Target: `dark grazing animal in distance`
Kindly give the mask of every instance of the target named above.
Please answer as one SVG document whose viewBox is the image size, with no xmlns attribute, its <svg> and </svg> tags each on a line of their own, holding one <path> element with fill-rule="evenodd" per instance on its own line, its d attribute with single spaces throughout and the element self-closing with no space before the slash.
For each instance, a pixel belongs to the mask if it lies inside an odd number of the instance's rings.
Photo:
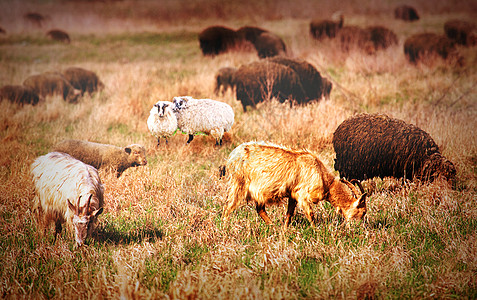
<svg viewBox="0 0 477 300">
<path fill-rule="evenodd" d="M 49 30 L 46 35 L 52 39 L 53 40 L 69 44 L 71 41 L 69 34 L 62 30 L 56 29 L 51 29 L 53 30 Z"/>
<path fill-rule="evenodd" d="M 415 64 L 420 61 L 424 59 L 429 58 L 433 56 L 439 56 L 445 60 L 452 57 L 456 58 L 459 61 L 463 60 L 456 51 L 455 46 L 456 43 L 445 36 L 433 33 L 419 33 L 411 36 L 405 40 L 404 47 L 404 51 L 405 55 L 409 62 Z"/>
<path fill-rule="evenodd" d="M 343 27 L 344 20 L 344 16 L 340 13 L 339 21 L 331 20 L 312 20 L 309 27 L 310 29 L 310 33 L 314 39 L 320 40 L 326 38 L 332 38 L 336 37 L 337 32 Z"/>
<path fill-rule="evenodd" d="M 420 19 L 419 15 L 417 11 L 414 7 L 407 5 L 400 5 L 395 8 L 394 13 L 395 19 L 400 19 L 406 21 L 416 21 Z"/>
<path fill-rule="evenodd" d="M 341 177 L 360 180 L 371 179 L 375 177 L 383 178 L 389 176 L 397 178 L 417 179 L 432 181 L 441 176 L 451 182 L 455 179 L 456 171 L 454 165 L 439 152 L 439 148 L 429 134 L 416 126 L 397 119 L 391 118 L 383 114 L 360 114 L 351 117 L 341 123 L 335 131 L 333 137 L 333 144 L 336 154 L 335 169 L 339 171 Z"/>
<path fill-rule="evenodd" d="M 228 51 L 236 47 L 240 43 L 240 39 L 234 29 L 222 26 L 209 26 L 199 33 L 199 39 L 200 47 L 204 56 L 214 56 Z"/>
<path fill-rule="evenodd" d="M 73 87 L 81 91 L 82 96 L 86 91 L 90 95 L 97 91 L 101 91 L 105 87 L 103 82 L 99 78 L 95 72 L 83 68 L 77 67 L 69 67 L 62 72 L 63 76 L 70 82 Z"/>
<path fill-rule="evenodd" d="M 0 90 L 0 100 L 6 99 L 13 103 L 21 104 L 22 105 L 26 104 L 37 105 L 40 100 L 38 94 L 30 87 L 25 86 L 21 85 L 4 85 Z"/>
<path fill-rule="evenodd" d="M 236 68 L 230 67 L 223 67 L 218 70 L 216 74 L 216 83 L 215 87 L 214 92 L 217 96 L 220 93 L 224 94 L 228 89 L 234 90 L 235 86 L 235 74 L 237 70 Z"/>
<path fill-rule="evenodd" d="M 34 75 L 28 77 L 24 80 L 23 85 L 30 87 L 40 96 L 44 98 L 47 96 L 60 95 L 66 101 L 72 103 L 76 103 L 81 92 L 73 87 L 69 82 L 61 73 L 49 71 L 40 74 Z"/>
<path fill-rule="evenodd" d="M 450 20 L 444 23 L 444 30 L 448 38 L 463 46 L 474 46 L 477 42 L 477 33 L 476 28 L 477 28 L 475 24 L 467 21 L 459 20 Z"/>
</svg>

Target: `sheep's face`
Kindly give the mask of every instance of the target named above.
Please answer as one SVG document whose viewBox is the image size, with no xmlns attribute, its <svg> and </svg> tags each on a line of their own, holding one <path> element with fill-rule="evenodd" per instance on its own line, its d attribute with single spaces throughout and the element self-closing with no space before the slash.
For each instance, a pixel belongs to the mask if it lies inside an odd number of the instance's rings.
<svg viewBox="0 0 477 300">
<path fill-rule="evenodd" d="M 74 213 L 72 221 L 75 233 L 75 239 L 78 247 L 82 246 L 88 236 L 90 236 L 94 228 L 94 224 L 97 217 L 99 215 L 104 211 L 102 207 L 91 212 L 90 203 L 93 194 L 91 194 L 86 204 L 80 207 L 80 203 L 81 195 L 78 199 L 77 205 L 73 205 L 68 198 L 68 206 Z"/>
<path fill-rule="evenodd" d="M 169 103 L 162 102 L 158 102 L 153 106 L 157 108 L 158 114 L 159 117 L 163 117 L 167 114 L 167 110 L 169 107 L 170 106 Z"/>
<path fill-rule="evenodd" d="M 184 96 L 186 97 L 174 97 L 173 100 L 174 105 L 173 110 L 175 112 L 176 112 L 183 109 L 187 107 L 188 100 L 192 98 L 188 96 Z"/>
<path fill-rule="evenodd" d="M 142 166 L 147 164 L 147 161 L 145 152 L 145 148 L 141 145 L 136 144 L 132 144 L 124 148 L 124 150 L 128 155 L 128 159 L 129 165 L 133 167 Z"/>
</svg>

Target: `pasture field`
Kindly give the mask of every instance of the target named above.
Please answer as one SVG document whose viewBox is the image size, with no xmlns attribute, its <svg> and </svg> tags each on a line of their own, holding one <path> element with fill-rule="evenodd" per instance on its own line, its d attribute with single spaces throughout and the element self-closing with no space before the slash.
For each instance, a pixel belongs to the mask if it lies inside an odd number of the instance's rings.
<svg viewBox="0 0 477 300">
<path fill-rule="evenodd" d="M 81 98 L 79 104 L 70 104 L 55 96 L 38 105 L 20 107 L 4 101 L 0 105 L 0 297 L 4 298 L 247 299 L 328 299 L 477 298 L 477 48 L 457 48 L 465 59 L 464 65 L 436 60 L 413 66 L 403 56 L 403 41 L 411 34 L 424 31 L 443 33 L 443 23 L 450 18 L 477 20 L 476 1 L 414 1 L 422 19 L 412 23 L 392 19 L 392 10 L 399 1 L 253 1 L 172 1 L 4 1 L 0 1 L 0 26 L 8 32 L 0 36 L 0 85 L 21 84 L 28 75 L 78 66 L 95 71 L 106 85 L 105 91 Z M 226 200 L 226 183 L 218 177 L 218 168 L 237 145 L 254 140 L 264 140 L 293 147 L 311 149 L 332 171 L 335 156 L 331 141 L 334 130 L 347 117 L 360 112 L 381 112 L 419 126 L 433 137 L 442 152 L 457 167 L 457 183 L 453 189 L 443 182 L 419 183 L 388 178 L 367 180 L 363 184 L 368 193 L 368 212 L 364 221 L 347 227 L 328 202 L 315 205 L 319 226 L 312 228 L 299 210 L 286 233 L 282 229 L 286 206 L 270 207 L 266 210 L 276 225 L 267 227 L 252 207 L 245 204 L 233 212 L 229 222 L 222 222 L 222 209 Z M 147 150 L 148 165 L 129 169 L 119 179 L 100 170 L 105 190 L 105 206 L 96 235 L 80 248 L 76 248 L 72 232 L 67 230 L 53 244 L 53 228 L 43 235 L 30 205 L 35 194 L 28 169 L 36 157 L 47 153 L 54 144 L 68 137 L 123 146 L 133 143 L 143 144 Z M 245 112 L 232 92 L 214 96 L 214 75 L 220 67 L 241 65 L 258 59 L 255 52 L 234 51 L 212 58 L 201 55 L 197 34 L 209 25 L 223 25 L 235 28 L 250 25 L 266 28 L 283 38 L 291 55 L 308 61 L 334 83 L 330 98 L 304 106 L 291 106 L 272 101 Z M 220 100 L 231 105 L 235 112 L 235 123 L 219 148 L 209 136 L 198 136 L 187 146 L 187 136 L 178 133 L 158 148 L 145 123 L 154 102 L 182 95 Z M 326 18 L 339 9 L 344 11 L 346 25 L 384 25 L 396 32 L 400 43 L 373 56 L 356 51 L 342 53 L 332 41 L 319 42 L 311 39 L 307 28 L 312 18 Z M 52 41 L 43 34 L 49 28 L 60 28 L 71 34 L 71 45 Z M 31 10 L 51 16 L 41 29 L 28 23 L 21 16 Z"/>
</svg>

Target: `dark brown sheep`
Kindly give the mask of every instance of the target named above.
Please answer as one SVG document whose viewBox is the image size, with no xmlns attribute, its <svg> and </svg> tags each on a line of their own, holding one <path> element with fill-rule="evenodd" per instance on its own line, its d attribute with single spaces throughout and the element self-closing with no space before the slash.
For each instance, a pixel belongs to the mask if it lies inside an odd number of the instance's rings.
<svg viewBox="0 0 477 300">
<path fill-rule="evenodd" d="M 245 112 L 247 106 L 255 107 L 256 104 L 275 97 L 282 103 L 287 99 L 294 100 L 299 103 L 302 103 L 305 96 L 299 77 L 291 68 L 283 65 L 271 62 L 265 61 L 256 62 L 246 65 L 242 65 L 235 74 L 236 94 L 236 99 L 241 102 Z"/>
<path fill-rule="evenodd" d="M 49 17 L 42 15 L 43 14 L 32 12 L 28 12 L 30 13 L 27 13 L 23 16 L 26 21 L 30 22 L 39 27 L 42 27 L 43 23 L 46 22 Z"/>
<path fill-rule="evenodd" d="M 280 37 L 273 33 L 269 32 L 265 32 L 260 34 L 255 41 L 254 46 L 257 51 L 259 58 L 263 58 L 272 57 L 280 55 L 286 55 L 286 46 L 284 42 Z"/>
<path fill-rule="evenodd" d="M 199 35 L 200 48 L 201 48 L 203 55 L 210 56 L 214 56 L 228 51 L 238 46 L 241 41 L 237 34 L 233 29 L 222 26 L 211 26 L 203 30 Z"/>
<path fill-rule="evenodd" d="M 235 87 L 234 79 L 236 70 L 238 69 L 231 67 L 224 67 L 219 69 L 216 75 L 216 85 L 214 91 L 214 92 L 217 96 L 220 93 L 224 94 L 229 88 L 233 91 Z"/>
<path fill-rule="evenodd" d="M 416 64 L 420 60 L 427 57 L 434 55 L 438 55 L 444 59 L 446 59 L 450 56 L 454 56 L 458 58 L 458 56 L 455 50 L 455 42 L 443 35 L 439 35 L 434 33 L 422 33 L 413 35 L 406 39 L 404 45 L 404 52 L 409 62 Z"/>
<path fill-rule="evenodd" d="M 255 43 L 259 35 L 260 35 L 265 32 L 269 31 L 258 27 L 250 26 L 244 26 L 239 28 L 236 32 L 239 38 L 250 42 L 253 44 Z"/>
<path fill-rule="evenodd" d="M 391 46 L 399 44 L 398 43 L 398 38 L 396 34 L 391 30 L 382 26 L 371 26 L 366 28 L 370 35 L 370 39 L 374 46 L 374 49 L 377 50 L 386 49 Z"/>
<path fill-rule="evenodd" d="M 23 83 L 23 85 L 30 87 L 40 96 L 44 98 L 47 96 L 61 95 L 65 101 L 72 103 L 76 103 L 81 93 L 79 90 L 75 89 L 63 75 L 57 72 L 46 72 L 41 74 L 29 76 Z"/>
<path fill-rule="evenodd" d="M 378 177 L 383 178 L 389 176 L 400 178 L 427 180 L 432 181 L 441 176 L 452 182 L 455 178 L 456 172 L 454 165 L 441 154 L 437 145 L 428 133 L 415 126 L 382 114 L 360 114 L 349 118 L 340 124 L 333 135 L 333 145 L 336 153 L 335 168 L 340 172 L 340 176 L 349 179 L 363 180 Z"/>
<path fill-rule="evenodd" d="M 343 15 L 340 15 L 339 21 L 327 20 L 312 20 L 310 23 L 310 33 L 312 37 L 318 40 L 321 40 L 325 38 L 332 38 L 336 37 L 337 32 L 343 27 L 344 19 Z"/>
<path fill-rule="evenodd" d="M 97 74 L 92 71 L 77 67 L 70 67 L 65 69 L 62 73 L 66 79 L 70 82 L 73 87 L 81 91 L 82 97 L 86 91 L 90 95 L 105 88 L 104 85 L 97 75 Z"/>
<path fill-rule="evenodd" d="M 444 25 L 444 30 L 448 38 L 452 40 L 461 45 L 468 46 L 476 45 L 477 39 L 476 25 L 470 22 L 459 20 L 448 20 Z"/>
<path fill-rule="evenodd" d="M 340 44 L 342 51 L 347 52 L 356 49 L 363 50 L 369 54 L 371 54 L 375 52 L 374 44 L 371 40 L 371 35 L 370 31 L 360 27 L 356 26 L 345 26 L 340 29 L 338 33 L 336 38 Z"/>
<path fill-rule="evenodd" d="M 395 19 L 399 19 L 407 21 L 416 21 L 420 18 L 418 14 L 416 9 L 414 7 L 407 5 L 400 5 L 395 8 L 394 13 Z"/>
<path fill-rule="evenodd" d="M 37 93 L 30 87 L 25 86 L 21 85 L 4 85 L 0 90 L 0 100 L 6 99 L 13 103 L 16 103 L 21 105 L 28 104 L 34 105 L 38 104 L 40 99 Z"/>
<path fill-rule="evenodd" d="M 69 44 L 71 42 L 70 37 L 67 32 L 57 29 L 52 29 L 47 32 L 46 35 L 53 40 Z"/>
<path fill-rule="evenodd" d="M 299 77 L 300 81 L 305 93 L 305 98 L 302 100 L 305 102 L 312 100 L 318 100 L 322 98 L 327 93 L 328 97 L 332 86 L 326 86 L 325 88 L 325 83 L 324 79 L 314 66 L 307 62 L 303 60 L 294 59 L 278 56 L 277 57 L 269 58 L 269 62 L 270 61 L 284 65 L 289 67 L 295 71 Z M 329 87 L 329 91 L 324 91 Z"/>
</svg>

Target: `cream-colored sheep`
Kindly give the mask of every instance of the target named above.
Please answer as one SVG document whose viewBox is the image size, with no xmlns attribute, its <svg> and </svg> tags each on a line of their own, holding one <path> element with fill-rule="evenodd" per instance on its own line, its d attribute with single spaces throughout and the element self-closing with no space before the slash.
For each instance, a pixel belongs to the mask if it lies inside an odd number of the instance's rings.
<svg viewBox="0 0 477 300">
<path fill-rule="evenodd" d="M 38 157 L 31 166 L 31 171 L 35 188 L 36 194 L 33 207 L 39 214 L 41 223 L 46 229 L 51 222 L 55 222 L 55 242 L 57 234 L 62 231 L 62 224 L 66 222 L 74 227 L 75 235 L 75 239 L 78 246 L 82 245 L 87 237 L 91 235 L 97 224 L 97 217 L 102 213 L 104 204 L 103 195 L 104 189 L 96 169 L 64 153 L 52 152 L 42 156 Z"/>
<path fill-rule="evenodd" d="M 153 107 L 150 111 L 150 114 L 147 121 L 148 128 L 153 135 L 157 138 L 157 145 L 159 146 L 160 142 L 160 138 L 164 138 L 168 142 L 167 138 L 175 134 L 175 133 L 178 128 L 176 115 L 174 113 L 172 109 L 173 103 L 166 101 L 158 101 Z"/>
</svg>

